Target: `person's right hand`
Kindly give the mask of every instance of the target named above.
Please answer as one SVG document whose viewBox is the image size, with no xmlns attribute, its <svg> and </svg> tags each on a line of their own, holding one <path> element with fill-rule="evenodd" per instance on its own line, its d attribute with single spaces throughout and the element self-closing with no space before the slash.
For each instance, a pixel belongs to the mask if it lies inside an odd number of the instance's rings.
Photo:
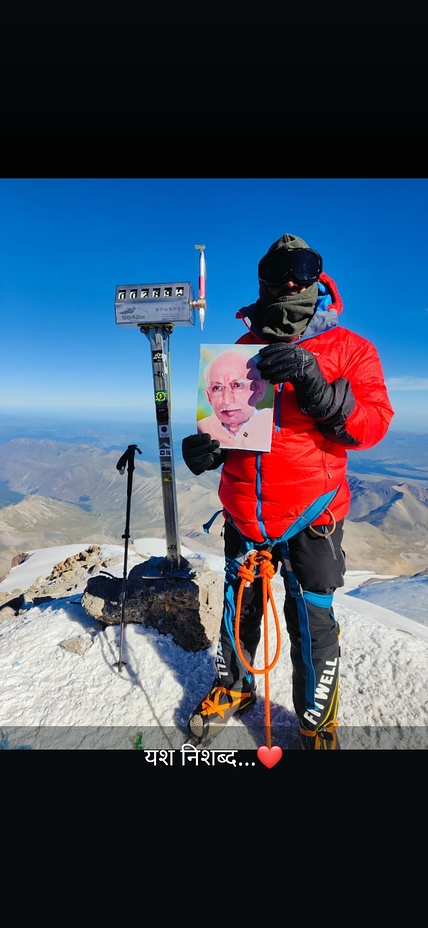
<svg viewBox="0 0 428 928">
<path fill-rule="evenodd" d="M 214 469 L 222 464 L 224 457 L 220 448 L 220 444 L 218 440 L 213 440 L 208 433 L 199 433 L 185 438 L 182 443 L 182 453 L 183 459 L 187 466 L 194 475 L 201 475 L 205 470 Z"/>
</svg>

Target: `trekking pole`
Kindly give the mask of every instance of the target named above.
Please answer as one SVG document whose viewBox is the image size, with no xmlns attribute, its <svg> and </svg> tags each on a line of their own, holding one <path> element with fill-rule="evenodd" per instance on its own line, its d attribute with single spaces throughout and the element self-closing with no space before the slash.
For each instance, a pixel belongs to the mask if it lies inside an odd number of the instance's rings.
<svg viewBox="0 0 428 928">
<path fill-rule="evenodd" d="M 130 515 L 132 488 L 134 465 L 135 452 L 142 453 L 140 449 L 134 444 L 128 446 L 127 451 L 121 456 L 115 468 L 123 475 L 128 465 L 127 492 L 127 499 L 125 533 L 121 536 L 125 540 L 124 553 L 124 566 L 122 586 L 121 616 L 120 633 L 119 661 L 115 664 L 121 673 L 123 664 L 127 665 L 122 660 L 122 652 L 124 631 L 127 573 L 128 548 L 130 533 Z"/>
</svg>

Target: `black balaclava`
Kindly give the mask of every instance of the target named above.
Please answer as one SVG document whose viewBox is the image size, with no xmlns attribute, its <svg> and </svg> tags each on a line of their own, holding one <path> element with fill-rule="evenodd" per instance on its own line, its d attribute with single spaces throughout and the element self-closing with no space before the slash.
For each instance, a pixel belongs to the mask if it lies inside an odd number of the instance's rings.
<svg viewBox="0 0 428 928">
<path fill-rule="evenodd" d="M 264 284 L 260 282 L 259 287 L 259 299 L 252 313 L 252 319 L 264 338 L 270 342 L 279 339 L 289 341 L 298 337 L 303 333 L 315 312 L 318 293 L 317 281 L 302 292 L 295 294 L 284 294 L 274 297 L 268 293 Z M 271 246 L 266 254 L 261 260 L 258 267 L 259 278 L 275 280 L 281 277 L 281 251 L 299 248 L 310 248 L 304 240 L 291 234 L 286 233 Z"/>
</svg>

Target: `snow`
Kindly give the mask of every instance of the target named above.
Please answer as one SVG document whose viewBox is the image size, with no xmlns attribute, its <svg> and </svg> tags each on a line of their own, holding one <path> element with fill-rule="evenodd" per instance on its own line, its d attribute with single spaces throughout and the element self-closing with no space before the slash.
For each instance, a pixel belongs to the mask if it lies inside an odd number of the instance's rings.
<svg viewBox="0 0 428 928">
<path fill-rule="evenodd" d="M 11 568 L 9 573 L 0 584 L 0 592 L 13 592 L 16 588 L 24 591 L 28 589 L 38 577 L 48 577 L 54 566 L 72 555 L 80 553 L 88 548 L 88 543 L 72 544 L 65 546 L 58 546 L 35 550 L 30 550 L 26 553 L 30 555 L 29 559 L 18 566 Z"/>
<path fill-rule="evenodd" d="M 428 575 L 417 575 L 410 577 L 400 577 L 376 582 L 363 587 L 352 590 L 351 595 L 361 601 L 367 600 L 371 603 L 379 603 L 388 607 L 392 607 L 404 612 L 408 617 L 428 627 Z"/>
<path fill-rule="evenodd" d="M 82 610 L 79 591 L 74 596 L 27 608 L 23 614 L 0 622 L 0 748 L 67 749 L 134 749 L 140 738 L 145 748 L 180 748 L 185 739 L 187 719 L 197 703 L 207 694 L 214 677 L 215 644 L 207 651 L 189 654 L 174 644 L 171 636 L 162 636 L 155 630 L 132 624 L 125 626 L 122 673 L 115 665 L 119 655 L 119 626 L 102 629 Z M 428 627 L 366 601 L 353 599 L 342 592 L 335 595 L 335 613 L 341 627 L 341 665 L 340 740 L 342 749 L 428 749 Z M 287 750 L 300 750 L 297 722 L 291 699 L 291 669 L 285 625 L 281 622 L 282 648 L 280 660 L 270 675 L 272 742 Z M 213 744 L 215 748 L 256 748 L 266 743 L 264 724 L 264 682 L 258 682 L 258 702 L 241 717 L 234 717 Z M 47 576 L 56 562 L 88 547 L 86 543 L 36 551 L 28 561 L 14 568 L 0 586 L 0 590 L 27 589 L 38 576 Z M 132 545 L 141 553 L 157 556 L 165 554 L 165 543 L 158 539 L 137 539 Z M 88 648 L 83 655 L 66 650 L 61 643 L 79 635 Z M 201 551 L 206 563 L 221 575 L 223 571 L 223 558 Z M 283 610 L 283 589 L 278 576 L 273 586 L 278 611 Z M 124 550 L 120 546 L 102 545 L 102 557 L 110 557 Z M 269 653 L 275 653 L 274 621 L 270 622 Z M 256 666 L 263 666 L 263 640 L 257 653 Z M 133 552 L 128 561 L 129 569 L 139 560 Z M 118 577 L 123 574 L 120 562 L 114 569 Z M 195 554 L 183 546 L 183 555 Z"/>
<path fill-rule="evenodd" d="M 383 575 L 377 574 L 373 571 L 363 570 L 347 570 L 344 579 L 344 586 L 341 590 L 341 592 L 347 593 L 359 587 L 368 580 L 374 578 L 379 581 L 392 579 L 395 575 Z"/>
</svg>

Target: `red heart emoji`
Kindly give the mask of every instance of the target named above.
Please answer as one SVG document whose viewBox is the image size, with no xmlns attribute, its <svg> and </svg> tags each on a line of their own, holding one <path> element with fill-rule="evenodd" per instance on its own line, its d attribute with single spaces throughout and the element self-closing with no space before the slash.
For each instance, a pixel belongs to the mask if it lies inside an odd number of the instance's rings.
<svg viewBox="0 0 428 928">
<path fill-rule="evenodd" d="M 267 767 L 271 768 L 279 762 L 282 756 L 282 749 L 278 746 L 276 746 L 269 748 L 266 746 L 260 746 L 257 751 L 257 756 L 261 763 Z"/>
</svg>

